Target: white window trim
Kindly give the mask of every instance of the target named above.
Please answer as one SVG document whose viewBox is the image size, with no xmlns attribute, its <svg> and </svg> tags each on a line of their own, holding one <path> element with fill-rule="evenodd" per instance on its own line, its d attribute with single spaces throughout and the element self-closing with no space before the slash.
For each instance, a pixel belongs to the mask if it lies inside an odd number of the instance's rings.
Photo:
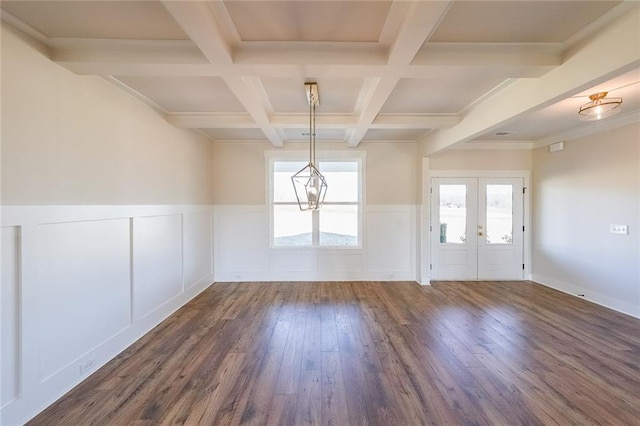
<svg viewBox="0 0 640 426">
<path fill-rule="evenodd" d="M 265 152 L 265 199 L 267 203 L 269 214 L 269 233 L 268 237 L 270 250 L 279 251 L 306 250 L 338 251 L 347 250 L 362 250 L 364 245 L 363 237 L 364 223 L 365 195 L 366 183 L 365 185 L 366 173 L 366 151 L 333 151 L 323 150 L 316 152 L 316 162 L 329 161 L 357 161 L 360 175 L 358 193 L 359 197 L 358 202 L 358 244 L 351 246 L 320 246 L 318 241 L 313 241 L 311 246 L 275 246 L 273 242 L 273 236 L 274 212 L 271 194 L 273 167 L 274 162 L 283 161 L 297 161 L 308 162 L 309 154 L 309 150 L 297 150 L 277 151 L 271 150 Z M 317 233 L 315 229 L 313 230 L 314 240 Z M 317 222 L 314 227 L 320 225 Z"/>
</svg>

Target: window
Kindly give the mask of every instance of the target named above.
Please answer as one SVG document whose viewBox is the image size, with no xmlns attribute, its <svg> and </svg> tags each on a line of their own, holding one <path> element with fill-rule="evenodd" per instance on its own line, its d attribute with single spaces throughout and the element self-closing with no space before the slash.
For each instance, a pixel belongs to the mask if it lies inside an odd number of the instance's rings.
<svg viewBox="0 0 640 426">
<path fill-rule="evenodd" d="M 273 247 L 360 247 L 361 181 L 361 159 L 349 159 L 319 161 L 316 165 L 326 179 L 328 188 L 324 203 L 319 211 L 300 211 L 290 177 L 306 165 L 307 161 L 271 160 L 270 193 L 272 226 L 271 241 Z"/>
</svg>

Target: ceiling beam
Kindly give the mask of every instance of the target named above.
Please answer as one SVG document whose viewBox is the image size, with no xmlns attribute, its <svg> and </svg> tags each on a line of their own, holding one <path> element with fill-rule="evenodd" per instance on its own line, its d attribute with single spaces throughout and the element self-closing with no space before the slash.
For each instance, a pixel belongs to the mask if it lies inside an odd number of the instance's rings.
<svg viewBox="0 0 640 426">
<path fill-rule="evenodd" d="M 250 114 L 242 113 L 235 114 L 221 113 L 169 113 L 164 116 L 168 122 L 173 125 L 180 128 L 199 128 L 203 129 L 210 128 L 261 128 L 253 119 Z"/>
<path fill-rule="evenodd" d="M 193 77 L 204 76 L 215 76 L 220 74 L 221 69 L 211 64 L 190 64 L 144 63 L 138 62 L 134 63 L 119 61 L 108 61 L 104 62 L 97 60 L 87 61 L 86 58 L 79 59 L 74 52 L 66 52 L 54 51 L 52 54 L 52 60 L 67 69 L 79 75 L 95 75 L 104 76 L 108 75 L 119 76 L 189 76 Z"/>
<path fill-rule="evenodd" d="M 232 51 L 230 46 L 224 39 L 221 31 L 206 2 L 194 1 L 169 1 L 165 0 L 162 3 L 178 24 L 189 37 L 198 47 L 209 61 L 211 64 L 231 64 L 232 60 Z"/>
<path fill-rule="evenodd" d="M 237 76 L 228 76 L 223 78 L 227 85 L 235 95 L 274 147 L 284 147 L 284 141 L 282 135 L 274 128 L 270 124 L 270 116 L 273 112 L 269 104 L 261 84 L 258 78 Z"/>
<path fill-rule="evenodd" d="M 440 21 L 446 14 L 453 1 L 429 2 L 416 1 L 411 3 L 408 9 L 399 32 L 389 52 L 388 65 L 406 64 L 410 64 L 413 60 L 423 45 L 430 37 L 432 33 L 436 28 Z"/>
<path fill-rule="evenodd" d="M 460 122 L 460 117 L 455 114 L 379 114 L 369 127 L 379 129 L 437 129 L 453 127 Z"/>
<path fill-rule="evenodd" d="M 494 68 L 498 63 L 500 68 L 506 67 L 514 69 L 522 68 L 543 71 L 538 76 L 542 75 L 551 69 L 562 64 L 563 45 L 559 43 L 453 43 L 431 42 L 418 52 L 412 63 L 415 68 L 426 67 L 470 67 L 468 66 Z"/>
<path fill-rule="evenodd" d="M 199 48 L 211 64 L 215 65 L 230 66 L 232 62 L 232 48 L 224 39 L 223 33 L 206 2 L 186 2 L 162 1 L 169 12 L 190 38 Z M 272 111 L 265 93 L 257 77 L 249 77 L 233 72 L 223 76 L 225 82 L 272 144 L 276 147 L 282 147 L 284 142 L 280 133 L 269 125 L 269 116 Z"/>
<path fill-rule="evenodd" d="M 344 129 L 356 127 L 358 120 L 357 115 L 351 114 L 322 114 L 318 113 L 316 116 L 316 127 L 327 129 Z M 309 125 L 309 114 L 287 113 L 289 114 L 275 114 L 271 116 L 271 124 L 277 128 L 308 129 Z"/>
<path fill-rule="evenodd" d="M 153 41 L 133 42 L 125 40 L 75 40 L 71 43 L 63 42 L 59 39 L 50 39 L 51 60 L 79 74 L 88 75 L 140 75 L 221 76 L 230 75 L 294 77 L 300 77 L 300 65 L 296 63 L 296 52 L 282 52 L 274 56 L 267 55 L 268 49 L 251 58 L 232 64 L 210 64 L 192 41 Z M 406 64 L 386 65 L 380 52 L 348 53 L 351 49 L 324 49 L 322 54 L 306 64 L 305 69 L 316 77 L 340 75 L 355 78 L 380 77 L 387 73 L 409 78 L 419 78 L 426 75 L 449 75 L 453 72 L 461 73 L 472 67 L 487 71 L 503 69 L 508 78 L 539 76 L 562 63 L 562 54 L 555 51 L 555 45 L 529 46 L 516 43 L 498 46 L 490 44 L 479 44 L 475 47 L 465 43 L 448 43 L 427 50 L 433 52 L 432 56 Z M 340 63 L 339 59 L 347 57 L 348 61 Z"/>
<path fill-rule="evenodd" d="M 388 65 L 404 67 L 410 64 L 424 43 L 431 35 L 441 18 L 446 14 L 451 2 L 411 2 L 407 9 L 398 34 L 389 50 Z M 360 143 L 369 127 L 379 113 L 398 82 L 402 77 L 402 73 L 392 72 L 398 68 L 393 68 L 390 70 L 386 70 L 377 83 L 363 86 L 363 90 L 368 90 L 362 97 L 368 99 L 363 109 L 360 113 L 359 125 L 349 134 L 348 146 L 355 147 Z"/>
<path fill-rule="evenodd" d="M 475 67 L 478 72 L 502 72 L 508 78 L 540 76 L 562 63 L 561 46 L 556 43 L 531 44 L 511 43 L 435 43 L 421 49 L 413 61 L 386 65 L 387 51 L 380 46 L 345 43 L 264 43 L 257 47 L 239 50 L 240 54 L 234 54 L 234 64 L 210 63 L 193 41 L 74 39 L 52 38 L 46 43 L 50 46 L 52 60 L 79 74 L 90 75 L 149 75 L 218 76 L 232 75 L 257 76 L 300 77 L 300 62 L 305 63 L 305 70 L 317 78 L 338 75 L 355 78 L 366 78 L 379 77 L 387 73 L 409 78 L 449 76 L 453 73 L 467 73 L 470 67 Z"/>
<path fill-rule="evenodd" d="M 196 44 L 189 40 L 131 40 L 95 39 L 50 38 L 48 44 L 52 47 L 54 61 L 59 62 L 73 61 L 126 63 L 137 64 L 205 64 L 209 63 Z"/>
<path fill-rule="evenodd" d="M 235 49 L 233 57 L 235 64 L 276 65 L 310 64 L 327 65 L 386 65 L 387 49 L 376 42 L 288 42 L 244 42 Z"/>
<path fill-rule="evenodd" d="M 176 127 L 185 128 L 261 128 L 260 124 L 255 121 L 250 114 L 238 113 L 234 114 L 224 113 L 167 113 L 166 117 L 167 121 Z M 458 115 L 440 114 L 379 114 L 371 125 L 371 128 L 382 129 L 436 129 L 452 127 L 460 122 Z M 316 118 L 316 124 L 318 128 L 331 129 L 352 129 L 357 127 L 359 120 L 356 114 L 318 114 Z M 269 125 L 279 129 L 308 129 L 309 119 L 308 114 L 288 113 L 290 114 L 270 114 Z"/>
<path fill-rule="evenodd" d="M 538 79 L 520 79 L 469 110 L 459 124 L 451 128 L 430 133 L 420 141 L 423 157 L 447 148 L 457 143 L 469 141 L 520 117 L 529 112 L 534 112 L 605 81 L 614 75 L 637 68 L 640 64 L 640 39 L 637 32 L 640 27 L 640 5 L 638 5 L 609 25 L 591 37 L 586 43 L 581 43 L 564 54 L 564 63 Z"/>
</svg>

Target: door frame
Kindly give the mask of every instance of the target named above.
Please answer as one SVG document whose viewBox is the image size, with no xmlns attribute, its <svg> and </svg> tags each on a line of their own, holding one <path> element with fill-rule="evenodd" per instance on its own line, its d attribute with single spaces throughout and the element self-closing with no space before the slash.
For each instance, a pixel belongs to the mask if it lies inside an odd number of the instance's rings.
<svg viewBox="0 0 640 426">
<path fill-rule="evenodd" d="M 431 279 L 431 232 L 430 228 L 431 220 L 431 178 L 438 178 L 523 178 L 525 191 L 523 203 L 523 221 L 525 228 L 523 246 L 524 269 L 523 280 L 531 280 L 531 184 L 531 170 L 428 170 L 429 159 L 423 158 L 421 221 L 421 250 L 420 275 L 420 285 L 430 285 Z"/>
</svg>

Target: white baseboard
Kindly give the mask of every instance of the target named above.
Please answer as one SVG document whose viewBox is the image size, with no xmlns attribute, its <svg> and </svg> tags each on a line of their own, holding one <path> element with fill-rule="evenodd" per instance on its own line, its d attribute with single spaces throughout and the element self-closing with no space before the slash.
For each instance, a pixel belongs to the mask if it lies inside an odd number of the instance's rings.
<svg viewBox="0 0 640 426">
<path fill-rule="evenodd" d="M 376 272 L 368 271 L 325 271 L 305 272 L 295 271 L 291 272 L 259 271 L 239 271 L 237 272 L 218 272 L 216 276 L 216 282 L 264 282 L 287 281 L 298 281 L 302 282 L 307 281 L 415 281 L 415 276 L 409 272 L 405 271 L 380 271 Z"/>
<path fill-rule="evenodd" d="M 574 284 L 568 283 L 538 274 L 533 274 L 531 280 L 542 285 L 555 289 L 573 296 L 582 298 L 589 301 L 605 307 L 640 319 L 640 305 L 631 303 L 612 298 L 597 292 L 586 289 Z"/>
</svg>

